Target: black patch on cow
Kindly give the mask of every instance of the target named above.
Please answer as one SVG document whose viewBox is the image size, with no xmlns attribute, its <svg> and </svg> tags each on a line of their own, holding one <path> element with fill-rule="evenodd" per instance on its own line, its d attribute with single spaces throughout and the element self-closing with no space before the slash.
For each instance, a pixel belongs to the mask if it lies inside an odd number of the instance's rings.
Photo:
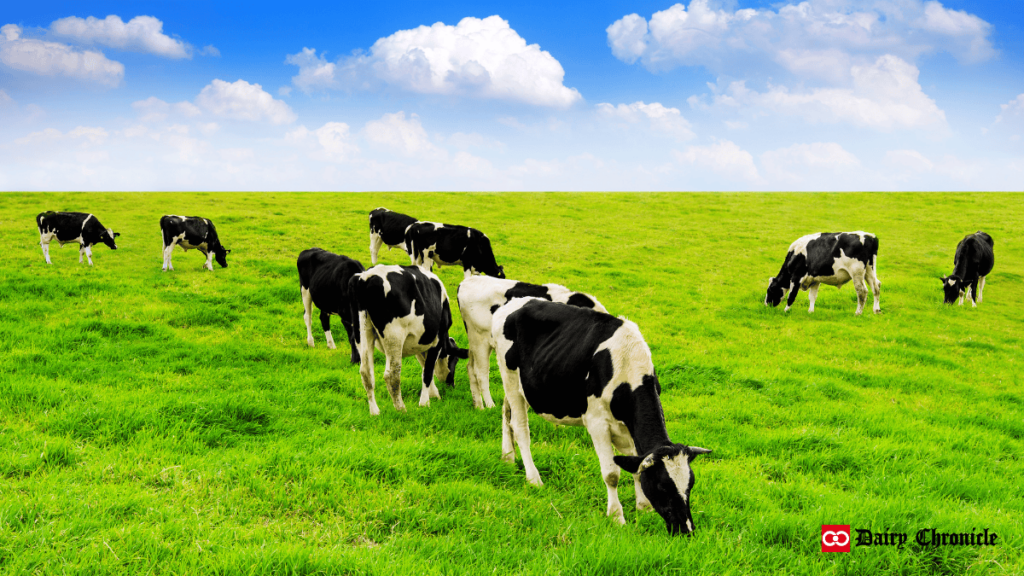
<svg viewBox="0 0 1024 576">
<path fill-rule="evenodd" d="M 369 219 L 370 230 L 380 236 L 384 244 L 390 246 L 396 246 L 404 244 L 405 240 L 405 231 L 409 226 L 417 221 L 417 219 L 407 215 L 391 211 L 385 208 L 379 208 L 370 212 Z"/>
<path fill-rule="evenodd" d="M 506 302 L 514 298 L 521 297 L 533 297 L 545 299 L 550 301 L 552 299 L 549 293 L 549 289 L 545 286 L 526 283 L 524 282 L 515 282 L 517 283 L 503 294 Z"/>
<path fill-rule="evenodd" d="M 352 352 L 351 360 L 354 364 L 360 360 L 356 347 L 358 328 L 358 321 L 353 309 L 354 300 L 351 292 L 350 281 L 353 276 L 364 271 L 363 264 L 346 256 L 335 254 L 319 248 L 311 248 L 300 253 L 297 261 L 297 265 L 301 287 L 309 290 L 313 302 L 320 311 L 321 324 L 324 331 L 330 331 L 330 315 L 334 314 L 340 317 L 348 338 Z"/>
<path fill-rule="evenodd" d="M 954 270 L 952 274 L 942 279 L 945 303 L 952 304 L 958 299 L 960 293 L 971 287 L 971 297 L 973 301 L 977 301 L 978 284 L 980 277 L 989 275 L 994 266 L 994 240 L 985 232 L 979 231 L 964 237 L 958 244 L 954 258 Z M 954 285 L 950 285 L 948 280 L 954 280 Z"/>
<path fill-rule="evenodd" d="M 612 316 L 586 309 L 533 299 L 508 316 L 503 327 L 504 336 L 513 343 L 506 355 L 506 366 L 511 370 L 519 370 L 521 383 L 525 397 L 534 411 L 560 418 L 570 417 L 578 418 L 587 410 L 587 396 L 600 395 L 611 373 L 610 355 L 605 362 L 596 356 L 598 346 L 607 341 L 624 322 Z"/>
<path fill-rule="evenodd" d="M 197 247 L 199 251 L 206 255 L 212 252 L 219 265 L 227 267 L 226 255 L 230 252 L 222 244 L 214 224 L 208 219 L 202 217 L 190 216 L 184 217 L 165 215 L 159 220 L 162 233 L 164 246 L 168 246 L 179 236 L 184 232 L 184 242 L 191 246 Z M 205 244 L 205 249 L 199 246 Z"/>
<path fill-rule="evenodd" d="M 569 305 L 584 308 L 589 308 L 593 309 L 595 306 L 594 301 L 586 295 L 581 293 L 573 293 L 566 302 Z"/>
<path fill-rule="evenodd" d="M 100 222 L 96 216 L 88 213 L 76 212 L 59 212 L 47 211 L 39 214 L 36 218 L 37 226 L 41 234 L 48 232 L 55 233 L 57 241 L 61 244 L 76 241 L 81 238 L 81 247 L 89 247 L 102 243 L 113 249 L 117 249 L 115 240 L 120 234 L 115 232 L 112 238 L 106 228 Z"/>
<path fill-rule="evenodd" d="M 655 375 L 645 375 L 640 386 L 633 391 L 628 384 L 619 386 L 614 391 L 610 405 L 612 415 L 626 425 L 634 439 L 638 454 L 643 454 L 658 446 L 670 443 L 667 433 L 663 410 L 660 401 L 660 385 Z"/>
<path fill-rule="evenodd" d="M 481 231 L 463 226 L 444 224 L 438 226 L 430 222 L 416 222 L 408 227 L 405 232 L 406 251 L 415 258 L 433 259 L 433 255 L 447 264 L 461 264 L 465 270 L 474 269 L 478 272 L 500 278 L 505 278 L 503 268 L 497 265 L 491 246 L 489 238 Z M 431 252 L 430 246 L 435 246 Z"/>
</svg>

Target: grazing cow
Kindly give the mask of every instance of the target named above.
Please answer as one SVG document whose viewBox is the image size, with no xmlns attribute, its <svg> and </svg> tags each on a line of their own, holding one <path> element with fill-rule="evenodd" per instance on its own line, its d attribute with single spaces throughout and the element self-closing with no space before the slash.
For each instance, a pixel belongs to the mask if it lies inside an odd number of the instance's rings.
<svg viewBox="0 0 1024 576">
<path fill-rule="evenodd" d="M 494 407 L 490 391 L 489 380 L 490 356 L 493 346 L 491 331 L 494 312 L 501 306 L 516 297 L 536 297 L 555 302 L 606 312 L 602 304 L 590 295 L 572 291 L 557 284 L 538 285 L 487 276 L 476 275 L 464 280 L 458 287 L 458 303 L 468 336 L 469 355 L 467 366 L 474 406 L 479 409 Z"/>
<path fill-rule="evenodd" d="M 304 319 L 307 330 L 307 342 L 310 347 L 314 347 L 314 340 L 311 328 L 312 306 L 314 302 L 320 311 L 320 319 L 329 349 L 336 349 L 330 326 L 330 315 L 334 314 L 340 317 L 350 343 L 352 364 L 360 361 L 355 338 L 357 328 L 353 300 L 350 290 L 350 281 L 353 276 L 364 271 L 364 267 L 356 260 L 329 252 L 319 248 L 311 248 L 300 253 L 297 261 L 300 283 L 300 288 L 304 309 Z"/>
<path fill-rule="evenodd" d="M 385 244 L 389 250 L 394 247 L 401 247 L 405 250 L 405 233 L 407 228 L 418 220 L 410 216 L 391 211 L 382 207 L 369 212 L 370 234 L 370 244 L 371 264 L 376 266 L 378 259 L 378 251 Z"/>
<path fill-rule="evenodd" d="M 207 257 L 203 268 L 213 271 L 212 259 L 216 258 L 218 264 L 225 268 L 227 267 L 226 256 L 232 251 L 224 248 L 219 239 L 215 226 L 209 219 L 198 217 L 189 217 L 166 215 L 160 219 L 163 245 L 163 270 L 173 270 L 172 259 L 172 253 L 175 245 L 180 246 L 185 252 L 189 249 L 197 249 Z"/>
<path fill-rule="evenodd" d="M 374 392 L 374 347 L 382 350 L 386 357 L 385 382 L 396 410 L 406 410 L 401 395 L 401 358 L 415 355 L 423 367 L 420 406 L 429 406 L 431 397 L 440 398 L 433 379 L 435 375 L 450 385 L 454 383 L 454 373 L 458 358 L 467 358 L 467 351 L 459 348 L 449 334 L 452 317 L 445 287 L 437 276 L 416 266 L 389 266 L 379 265 L 351 277 L 349 292 L 355 299 L 357 328 L 356 337 L 362 381 L 368 397 L 370 413 L 378 416 L 379 411 Z"/>
<path fill-rule="evenodd" d="M 967 298 L 971 299 L 973 308 L 982 302 L 986 276 L 990 273 L 994 265 L 994 241 L 987 233 L 979 231 L 963 238 L 957 246 L 954 259 L 954 269 L 953 274 L 940 279 L 943 283 L 944 295 L 944 303 L 953 304 L 959 297 L 959 304 L 963 305 L 965 291 Z"/>
<path fill-rule="evenodd" d="M 426 222 L 416 222 L 408 227 L 405 232 L 406 249 L 410 256 L 412 263 L 430 270 L 435 262 L 440 266 L 462 264 L 466 278 L 473 274 L 481 273 L 500 278 L 505 278 L 503 267 L 497 266 L 489 238 L 481 231 L 463 226 Z"/>
<path fill-rule="evenodd" d="M 876 275 L 878 240 L 873 234 L 859 231 L 846 233 L 817 233 L 801 237 L 791 244 L 779 274 L 770 279 L 764 305 L 777 306 L 788 292 L 786 311 L 792 306 L 800 289 L 807 290 L 810 302 L 809 312 L 813 312 L 819 284 L 833 285 L 839 288 L 852 279 L 857 293 L 858 305 L 855 315 L 860 315 L 867 301 L 868 287 L 873 291 L 873 312 L 880 313 L 880 281 Z"/>
<path fill-rule="evenodd" d="M 543 485 L 531 455 L 527 405 L 551 423 L 586 426 L 597 452 L 608 497 L 607 514 L 623 525 L 625 521 L 617 490 L 621 467 L 634 475 L 637 510 L 652 506 L 663 518 L 670 534 L 689 533 L 694 529 L 690 506 L 690 493 L 695 481 L 689 464 L 697 455 L 709 453 L 708 449 L 673 443 L 669 438 L 660 401 L 660 386 L 647 345 L 635 323 L 588 309 L 548 302 L 537 298 L 519 298 L 496 310 L 492 327 L 505 393 L 503 413 L 502 459 L 512 461 L 518 444 L 528 481 L 537 486 Z M 624 455 L 613 456 L 615 447 Z"/>
<path fill-rule="evenodd" d="M 50 242 L 56 238 L 62 248 L 66 243 L 79 243 L 80 264 L 84 255 L 88 260 L 89 265 L 93 266 L 91 247 L 96 244 L 103 243 L 113 250 L 117 249 L 115 238 L 121 235 L 114 232 L 109 228 L 105 228 L 93 214 L 76 212 L 57 212 L 49 211 L 38 214 L 36 220 L 40 236 L 40 244 L 47 264 L 51 264 L 49 249 Z"/>
</svg>

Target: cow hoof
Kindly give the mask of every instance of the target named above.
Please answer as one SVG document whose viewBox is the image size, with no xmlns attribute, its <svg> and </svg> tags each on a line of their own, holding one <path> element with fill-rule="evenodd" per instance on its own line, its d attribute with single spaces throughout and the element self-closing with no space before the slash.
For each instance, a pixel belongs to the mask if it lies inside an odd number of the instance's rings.
<svg viewBox="0 0 1024 576">
<path fill-rule="evenodd" d="M 495 406 L 493 400 L 488 399 L 490 400 L 485 400 L 484 405 L 487 409 L 496 407 Z"/>
<path fill-rule="evenodd" d="M 513 452 L 502 454 L 501 459 L 503 462 L 512 463 L 514 462 L 514 450 Z"/>
<path fill-rule="evenodd" d="M 374 403 L 369 405 L 369 410 L 371 415 L 373 416 L 377 416 L 381 413 L 380 412 L 379 408 L 376 403 Z"/>
<path fill-rule="evenodd" d="M 332 350 L 336 349 L 336 345 L 335 345 L 332 343 L 328 342 L 327 347 L 331 350 Z"/>
<path fill-rule="evenodd" d="M 307 342 L 308 346 L 312 348 L 315 347 L 315 342 L 313 338 L 311 337 L 310 336 L 307 340 Z"/>
<path fill-rule="evenodd" d="M 636 504 L 636 510 L 641 511 L 651 510 L 652 509 L 652 505 L 648 502 L 642 502 L 638 501 Z"/>
<path fill-rule="evenodd" d="M 537 477 L 533 478 L 528 477 L 528 482 L 534 486 L 538 487 L 542 487 L 543 483 L 539 475 Z"/>
<path fill-rule="evenodd" d="M 359 353 L 353 353 L 350 358 L 350 362 L 353 364 L 359 364 L 360 362 L 360 358 L 358 354 Z"/>
<path fill-rule="evenodd" d="M 424 398 L 426 399 L 421 399 L 419 402 L 419 406 L 424 408 L 430 406 L 430 402 L 429 398 Z"/>
</svg>

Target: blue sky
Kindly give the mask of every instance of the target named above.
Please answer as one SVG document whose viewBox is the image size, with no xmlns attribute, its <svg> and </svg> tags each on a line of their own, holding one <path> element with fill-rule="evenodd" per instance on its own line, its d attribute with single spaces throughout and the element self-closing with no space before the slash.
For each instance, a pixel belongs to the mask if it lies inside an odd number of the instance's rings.
<svg viewBox="0 0 1024 576">
<path fill-rule="evenodd" d="M 0 15 L 0 190 L 1021 190 L 1024 185 L 1024 18 L 1012 3 L 974 0 L 810 0 L 799 2 L 692 0 L 685 2 L 594 2 L 300 3 L 283 11 L 280 4 L 221 2 L 135 2 L 17 3 Z"/>
</svg>

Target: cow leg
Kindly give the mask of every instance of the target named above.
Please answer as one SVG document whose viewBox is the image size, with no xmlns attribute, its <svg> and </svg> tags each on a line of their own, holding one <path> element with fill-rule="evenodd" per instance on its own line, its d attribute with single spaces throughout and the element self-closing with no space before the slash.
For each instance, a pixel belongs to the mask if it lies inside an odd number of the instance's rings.
<svg viewBox="0 0 1024 576">
<path fill-rule="evenodd" d="M 620 467 L 613 461 L 614 453 L 611 432 L 607 423 L 604 418 L 583 419 L 591 438 L 600 461 L 602 475 L 607 489 L 608 501 L 606 515 L 613 518 L 620 524 L 625 524 L 624 514 L 618 496 L 617 489 L 620 476 Z"/>
<path fill-rule="evenodd" d="M 875 265 L 868 267 L 868 282 L 873 294 L 873 312 L 877 314 L 880 312 L 880 288 L 881 282 L 877 277 L 877 273 Z"/>
<path fill-rule="evenodd" d="M 214 270 L 212 262 L 214 255 L 213 251 L 209 251 L 205 253 L 206 257 L 206 261 L 203 267 L 212 272 Z"/>
<path fill-rule="evenodd" d="M 814 308 L 815 302 L 819 286 L 819 283 L 813 283 L 807 290 L 810 302 L 809 313 L 814 313 Z"/>
<path fill-rule="evenodd" d="M 968 287 L 968 297 L 971 298 L 972 303 L 972 307 L 977 307 L 978 297 L 978 290 L 979 280 L 977 279 Z"/>
<path fill-rule="evenodd" d="M 983 291 L 985 284 L 985 276 L 981 276 L 979 279 L 978 294 L 977 299 L 977 303 L 981 303 L 983 299 Z"/>
<path fill-rule="evenodd" d="M 330 312 L 321 309 L 320 314 L 320 319 L 327 343 L 328 348 L 332 350 L 337 349 L 331 332 L 330 317 Z"/>
<path fill-rule="evenodd" d="M 502 368 L 506 402 L 508 402 L 510 413 L 510 422 L 515 442 L 518 446 L 528 481 L 535 486 L 543 486 L 540 475 L 533 461 L 530 446 L 530 434 L 527 413 L 527 402 L 522 392 L 519 377 L 519 370 L 509 370 Z"/>
<path fill-rule="evenodd" d="M 304 311 L 303 317 L 305 325 L 307 329 L 307 343 L 309 347 L 315 347 L 315 343 L 311 328 L 312 302 L 311 293 L 307 288 L 300 286 L 300 290 Z"/>
<path fill-rule="evenodd" d="M 341 320 L 344 328 L 345 328 L 347 337 L 351 348 L 351 353 L 350 362 L 354 364 L 359 362 L 359 354 L 355 340 L 354 335 L 355 328 L 350 320 L 342 313 Z"/>
<path fill-rule="evenodd" d="M 380 411 L 375 399 L 374 386 L 374 357 L 373 352 L 376 338 L 368 312 L 360 312 L 358 316 L 360 335 L 359 345 L 360 359 L 360 374 L 368 399 L 370 415 L 379 415 Z"/>
<path fill-rule="evenodd" d="M 627 430 L 621 433 L 613 430 L 612 435 L 612 440 L 618 450 L 623 454 L 629 456 L 633 456 L 637 455 L 634 443 Z M 637 510 L 648 510 L 652 509 L 652 505 L 642 489 L 639 473 L 633 475 Z"/>
<path fill-rule="evenodd" d="M 488 335 L 481 335 L 477 338 L 471 339 L 467 369 L 470 381 L 470 386 L 474 407 L 478 409 L 490 408 L 495 406 L 489 388 L 489 372 L 491 347 L 489 341 Z"/>
<path fill-rule="evenodd" d="M 421 385 L 422 385 L 419 404 L 421 408 L 430 406 L 430 397 L 440 398 L 439 392 L 436 387 L 433 380 L 434 370 L 440 351 L 440 346 L 436 346 L 427 351 L 426 355 L 420 354 L 416 356 L 422 367 Z"/>
<path fill-rule="evenodd" d="M 791 290 L 788 297 L 787 301 L 787 305 L 784 311 L 788 312 L 794 303 L 796 298 L 799 291 L 799 285 L 795 285 Z"/>
<path fill-rule="evenodd" d="M 868 291 L 865 285 L 865 272 L 861 272 L 853 276 L 853 282 L 857 294 L 858 306 L 855 315 L 861 315 L 865 304 L 866 304 Z"/>
<path fill-rule="evenodd" d="M 88 262 L 90 266 L 93 266 L 91 246 L 86 246 L 85 248 L 85 252 Z"/>
<path fill-rule="evenodd" d="M 371 265 L 376 265 L 378 260 L 378 253 L 384 242 L 378 233 L 371 231 L 370 234 L 370 245 Z"/>
<path fill-rule="evenodd" d="M 173 241 L 171 244 L 164 247 L 164 251 L 165 269 L 168 270 L 173 271 L 173 265 L 172 261 L 173 249 L 175 245 Z"/>
<path fill-rule="evenodd" d="M 40 243 L 42 251 L 44 255 L 45 260 L 47 264 L 52 264 L 50 257 L 49 250 L 49 245 L 52 237 L 48 235 L 41 234 L 41 238 Z"/>
<path fill-rule="evenodd" d="M 506 396 L 503 402 L 502 413 L 502 453 L 501 460 L 508 462 L 514 462 L 515 458 L 515 449 L 514 434 L 511 423 L 512 416 L 510 404 Z"/>
<path fill-rule="evenodd" d="M 401 371 L 403 342 L 404 338 L 397 338 L 392 335 L 385 334 L 382 342 L 386 360 L 386 366 L 384 374 L 385 381 L 394 406 L 397 411 L 407 411 L 402 399 L 401 390 Z"/>
<path fill-rule="evenodd" d="M 83 261 L 83 257 L 85 252 L 85 248 L 84 245 L 80 245 L 79 256 L 79 263 L 81 264 Z"/>
</svg>

